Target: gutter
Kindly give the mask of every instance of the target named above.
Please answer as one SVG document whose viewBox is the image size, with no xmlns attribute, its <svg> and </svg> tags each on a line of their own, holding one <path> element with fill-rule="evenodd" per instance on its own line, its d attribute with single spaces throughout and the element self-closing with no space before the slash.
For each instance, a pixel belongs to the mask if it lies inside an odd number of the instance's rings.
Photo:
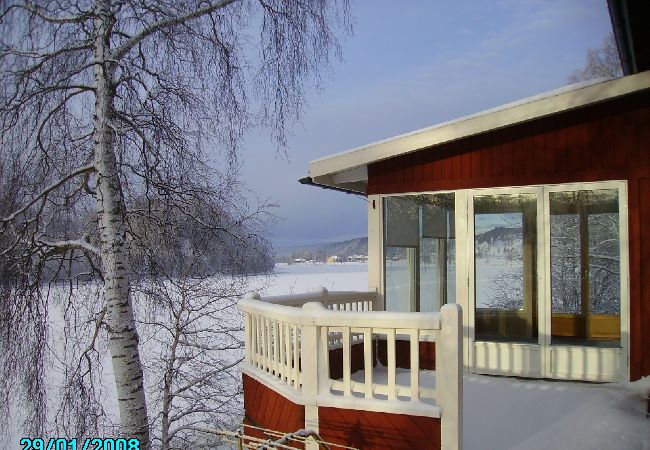
<svg viewBox="0 0 650 450">
<path fill-rule="evenodd" d="M 367 197 L 367 193 L 352 190 L 328 185 L 314 182 L 312 177 L 308 176 L 298 179 L 299 183 L 306 185 L 318 187 L 325 189 L 341 192 L 348 194 L 361 196 L 363 197 Z"/>
</svg>

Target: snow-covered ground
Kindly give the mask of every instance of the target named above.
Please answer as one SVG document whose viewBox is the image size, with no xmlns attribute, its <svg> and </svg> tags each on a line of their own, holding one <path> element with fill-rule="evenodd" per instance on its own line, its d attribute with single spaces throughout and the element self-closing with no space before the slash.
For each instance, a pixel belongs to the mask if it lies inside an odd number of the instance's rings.
<svg viewBox="0 0 650 450">
<path fill-rule="evenodd" d="M 650 450 L 650 419 L 645 416 L 646 405 L 641 395 L 650 388 L 650 377 L 634 383 L 597 384 L 540 380 L 531 380 L 470 374 L 464 376 L 463 427 L 463 449 L 471 450 Z M 421 371 L 420 386 L 435 387 L 435 373 L 431 371 Z M 387 369 L 379 366 L 373 372 L 374 383 L 387 384 Z M 410 382 L 410 371 L 398 368 L 397 383 L 408 386 Z M 352 375 L 353 380 L 364 383 L 364 372 L 360 371 Z"/>
<path fill-rule="evenodd" d="M 508 378 L 476 375 L 464 376 L 464 450 L 471 450 L 561 450 L 650 450 L 650 418 L 646 418 L 642 393 L 650 389 L 650 377 L 634 383 L 619 383 L 601 384 Z M 363 264 L 347 264 L 327 265 L 297 264 L 276 266 L 276 277 L 266 295 L 274 295 L 314 291 L 321 286 L 338 290 L 367 290 L 367 266 Z M 423 372 L 422 385 L 434 385 L 434 377 L 432 372 Z M 400 371 L 397 383 L 409 385 L 409 371 Z M 378 368 L 374 375 L 375 382 L 381 382 L 382 368 Z M 356 380 L 363 382 L 363 371 L 353 374 Z"/>
<path fill-rule="evenodd" d="M 634 383 L 598 384 L 529 380 L 470 375 L 464 377 L 464 449 L 469 450 L 504 450 L 565 449 L 650 450 L 650 420 L 645 417 L 645 404 L 641 398 L 641 391 L 650 388 L 650 378 Z M 251 277 L 250 287 L 264 295 L 276 295 L 316 291 L 323 286 L 331 290 L 367 290 L 367 265 L 363 263 L 345 263 L 336 265 L 310 264 L 278 265 L 273 277 Z M 433 374 L 424 372 L 422 385 L 434 383 Z M 397 375 L 405 378 L 398 383 L 409 385 L 408 371 Z M 22 434 L 16 420 L 14 438 Z M 380 368 L 374 379 L 378 381 L 381 374 Z M 13 434 L 6 430 L 0 430 L 0 434 Z M 356 372 L 355 377 L 362 376 L 363 372 Z M 111 369 L 106 366 L 107 376 Z M 18 440 L 10 439 L 13 444 Z"/>
<path fill-rule="evenodd" d="M 646 406 L 641 393 L 650 389 L 650 378 L 633 383 L 596 384 L 538 380 L 529 380 L 473 375 L 465 375 L 464 383 L 464 449 L 503 450 L 509 449 L 524 450 L 559 449 L 586 450 L 650 450 L 650 419 L 646 418 L 645 411 Z"/>
</svg>

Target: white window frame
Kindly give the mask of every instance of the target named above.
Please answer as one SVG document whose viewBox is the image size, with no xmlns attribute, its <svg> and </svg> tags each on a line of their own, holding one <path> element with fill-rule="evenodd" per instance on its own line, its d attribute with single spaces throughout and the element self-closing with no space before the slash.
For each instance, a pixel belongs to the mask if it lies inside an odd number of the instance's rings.
<svg viewBox="0 0 650 450">
<path fill-rule="evenodd" d="M 539 369 L 515 374 L 559 378 L 591 379 L 602 381 L 629 380 L 629 351 L 629 253 L 627 180 L 610 180 L 604 181 L 465 189 L 381 194 L 369 196 L 369 203 L 376 201 L 374 209 L 369 209 L 369 247 L 375 244 L 377 261 L 369 269 L 369 281 L 377 288 L 382 300 L 385 292 L 383 216 L 384 212 L 383 199 L 387 197 L 429 194 L 453 193 L 455 197 L 456 267 L 456 302 L 462 306 L 464 324 L 465 368 L 471 370 L 476 369 L 474 318 L 475 299 L 474 290 L 474 224 L 473 197 L 477 195 L 495 195 L 513 193 L 535 193 L 537 201 L 537 293 L 538 317 L 538 344 L 503 343 L 519 349 L 526 346 L 539 353 Z M 550 218 L 549 193 L 554 192 L 605 189 L 618 190 L 621 286 L 620 324 L 621 330 L 619 373 L 608 377 L 589 376 L 581 377 L 571 373 L 559 374 L 550 367 L 550 350 L 561 347 L 550 345 L 551 316 L 550 263 Z M 569 351 L 591 351 L 588 346 L 560 346 Z"/>
<path fill-rule="evenodd" d="M 620 269 L 620 329 L 621 333 L 619 351 L 619 379 L 628 381 L 630 372 L 629 363 L 630 358 L 629 333 L 629 254 L 627 182 L 623 180 L 614 180 L 610 181 L 557 184 L 545 186 L 544 199 L 544 253 L 546 260 L 550 262 L 550 192 L 568 192 L 586 190 L 617 190 L 618 194 L 619 241 Z M 545 369 L 544 376 L 556 378 L 575 378 L 575 373 L 555 370 L 550 361 L 552 351 L 563 351 L 570 352 L 579 349 L 591 348 L 585 346 L 551 345 L 551 269 L 548 263 L 544 268 L 544 279 L 546 296 L 544 300 L 546 304 L 544 322 L 544 328 L 545 332 L 542 341 L 544 348 L 542 355 L 542 365 Z M 592 353 L 612 352 L 612 348 L 599 350 L 594 348 L 589 351 Z M 602 379 L 594 375 L 583 378 L 608 381 L 610 379 Z"/>
</svg>

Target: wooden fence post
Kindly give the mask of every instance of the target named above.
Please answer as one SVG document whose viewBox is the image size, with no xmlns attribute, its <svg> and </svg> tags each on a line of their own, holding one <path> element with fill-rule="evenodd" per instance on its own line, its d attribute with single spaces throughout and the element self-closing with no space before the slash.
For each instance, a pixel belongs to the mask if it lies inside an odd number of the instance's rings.
<svg viewBox="0 0 650 450">
<path fill-rule="evenodd" d="M 252 347 L 254 341 L 253 338 L 253 333 L 256 332 L 256 327 L 253 327 L 252 320 L 256 320 L 249 314 L 244 312 L 244 328 L 245 360 L 248 364 L 254 365 L 256 360 L 255 352 L 255 348 Z M 252 300 L 261 300 L 261 296 L 256 292 L 251 291 L 247 292 L 244 298 Z"/>
</svg>

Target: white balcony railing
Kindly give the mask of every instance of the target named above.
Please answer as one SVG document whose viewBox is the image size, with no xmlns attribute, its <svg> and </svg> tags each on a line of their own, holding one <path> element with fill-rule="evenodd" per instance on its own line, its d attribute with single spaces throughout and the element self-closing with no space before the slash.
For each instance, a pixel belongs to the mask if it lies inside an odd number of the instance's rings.
<svg viewBox="0 0 650 450">
<path fill-rule="evenodd" d="M 313 405 L 441 418 L 442 449 L 459 449 L 461 432 L 462 382 L 461 356 L 462 352 L 460 307 L 456 305 L 445 305 L 440 313 L 401 313 L 373 311 L 376 300 L 375 292 L 330 292 L 323 289 L 316 293 L 261 298 L 257 293 L 250 293 L 239 304 L 239 309 L 244 313 L 245 335 L 245 357 L 243 371 L 298 404 Z M 435 342 L 435 386 L 422 386 L 419 352 L 420 342 Z M 408 383 L 399 382 L 397 363 L 396 341 L 409 341 Z M 386 380 L 373 379 L 377 368 L 376 342 L 386 340 Z M 342 348 L 342 369 L 336 379 L 330 378 L 333 350 Z M 353 363 L 359 368 L 363 367 L 363 377 L 353 376 Z M 358 356 L 353 360 L 353 351 Z"/>
</svg>

